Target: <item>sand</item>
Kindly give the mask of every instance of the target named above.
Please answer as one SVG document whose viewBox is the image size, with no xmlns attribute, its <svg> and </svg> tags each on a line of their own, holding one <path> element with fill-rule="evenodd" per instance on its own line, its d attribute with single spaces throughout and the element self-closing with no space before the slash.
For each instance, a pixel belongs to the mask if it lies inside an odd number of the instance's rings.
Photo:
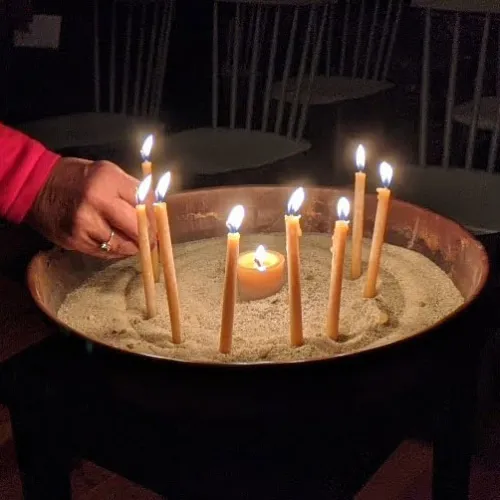
<svg viewBox="0 0 500 500">
<path fill-rule="evenodd" d="M 390 245 L 384 245 L 378 295 L 375 299 L 362 299 L 364 276 L 355 281 L 349 280 L 350 248 L 347 249 L 341 307 L 340 336 L 338 341 L 332 341 L 325 334 L 331 259 L 331 237 L 319 234 L 305 234 L 301 241 L 303 318 L 305 345 L 299 348 L 289 347 L 287 285 L 276 295 L 262 300 L 236 303 L 232 353 L 224 356 L 218 352 L 221 304 L 225 259 L 225 238 L 209 239 L 174 246 L 183 327 L 183 342 L 180 346 L 171 343 L 169 316 L 163 282 L 157 284 L 158 316 L 145 320 L 144 294 L 137 260 L 133 258 L 117 262 L 92 277 L 78 289 L 69 294 L 58 313 L 61 320 L 92 338 L 127 350 L 186 360 L 226 362 L 269 362 L 329 357 L 391 342 L 410 336 L 434 324 L 463 303 L 463 298 L 448 276 L 427 258 L 413 251 Z M 241 242 L 241 251 L 251 250 L 261 243 L 270 249 L 285 253 L 285 239 L 283 234 L 243 235 Z M 365 269 L 371 243 L 364 241 L 363 256 Z"/>
</svg>

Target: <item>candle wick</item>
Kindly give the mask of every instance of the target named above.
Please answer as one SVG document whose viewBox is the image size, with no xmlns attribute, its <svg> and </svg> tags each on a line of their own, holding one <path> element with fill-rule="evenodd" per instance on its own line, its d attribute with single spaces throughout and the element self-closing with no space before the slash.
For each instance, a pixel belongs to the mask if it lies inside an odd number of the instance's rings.
<svg viewBox="0 0 500 500">
<path fill-rule="evenodd" d="M 261 272 L 266 270 L 266 268 L 263 264 L 258 258 L 254 258 L 254 263 L 259 271 L 261 271 Z"/>
</svg>

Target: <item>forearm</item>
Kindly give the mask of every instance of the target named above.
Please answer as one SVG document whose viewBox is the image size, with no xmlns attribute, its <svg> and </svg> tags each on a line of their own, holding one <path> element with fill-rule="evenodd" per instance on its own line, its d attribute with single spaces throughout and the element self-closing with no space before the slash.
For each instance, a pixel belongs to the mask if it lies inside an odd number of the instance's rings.
<svg viewBox="0 0 500 500">
<path fill-rule="evenodd" d="M 22 222 L 61 156 L 47 150 L 43 145 L 19 132 L 0 124 L 0 216 L 16 223 Z"/>
</svg>

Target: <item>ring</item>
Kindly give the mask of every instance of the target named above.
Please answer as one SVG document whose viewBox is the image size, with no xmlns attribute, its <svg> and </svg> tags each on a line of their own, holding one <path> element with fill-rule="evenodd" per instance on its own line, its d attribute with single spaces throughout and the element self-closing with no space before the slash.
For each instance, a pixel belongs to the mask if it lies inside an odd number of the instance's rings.
<svg viewBox="0 0 500 500">
<path fill-rule="evenodd" d="M 111 249 L 111 241 L 115 234 L 116 233 L 112 230 L 109 238 L 107 241 L 100 244 L 100 249 L 105 252 L 109 252 Z"/>
</svg>

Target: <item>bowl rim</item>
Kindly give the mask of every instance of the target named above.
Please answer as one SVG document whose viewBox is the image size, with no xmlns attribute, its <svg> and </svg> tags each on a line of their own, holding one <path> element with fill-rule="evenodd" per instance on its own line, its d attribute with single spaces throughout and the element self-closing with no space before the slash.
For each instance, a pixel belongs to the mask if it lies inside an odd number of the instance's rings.
<svg viewBox="0 0 500 500">
<path fill-rule="evenodd" d="M 44 303 L 40 300 L 34 276 L 35 268 L 38 261 L 49 258 L 54 253 L 61 252 L 60 248 L 55 247 L 49 250 L 38 252 L 30 261 L 26 271 L 26 280 L 31 296 L 39 309 L 55 326 L 85 341 L 111 352 L 122 354 L 138 359 L 154 361 L 176 366 L 228 369 L 268 369 L 272 367 L 284 367 L 315 366 L 340 362 L 348 359 L 353 360 L 408 345 L 420 339 L 428 337 L 432 333 L 436 331 L 444 324 L 462 315 L 483 293 L 490 274 L 490 265 L 488 256 L 485 248 L 475 235 L 459 222 L 451 218 L 443 216 L 431 210 L 396 198 L 392 196 L 392 200 L 398 203 L 417 208 L 422 211 L 446 220 L 475 242 L 480 254 L 480 258 L 484 271 L 481 276 L 475 292 L 456 309 L 445 316 L 431 326 L 405 337 L 396 340 L 392 342 L 364 347 L 355 351 L 340 353 L 333 356 L 291 360 L 249 362 L 239 361 L 232 361 L 224 362 L 204 360 L 193 360 L 162 356 L 153 353 L 137 352 L 120 347 L 112 346 L 98 339 L 93 339 L 64 323 L 46 307 Z M 296 186 L 286 185 L 277 186 L 261 184 L 239 185 L 202 188 L 184 191 L 170 195 L 170 197 L 180 198 L 196 192 L 228 191 L 237 188 L 277 188 L 294 190 Z M 308 189 L 328 190 L 334 192 L 353 192 L 346 187 L 324 186 L 309 185 Z M 370 192 L 368 196 L 377 196 Z"/>
</svg>

